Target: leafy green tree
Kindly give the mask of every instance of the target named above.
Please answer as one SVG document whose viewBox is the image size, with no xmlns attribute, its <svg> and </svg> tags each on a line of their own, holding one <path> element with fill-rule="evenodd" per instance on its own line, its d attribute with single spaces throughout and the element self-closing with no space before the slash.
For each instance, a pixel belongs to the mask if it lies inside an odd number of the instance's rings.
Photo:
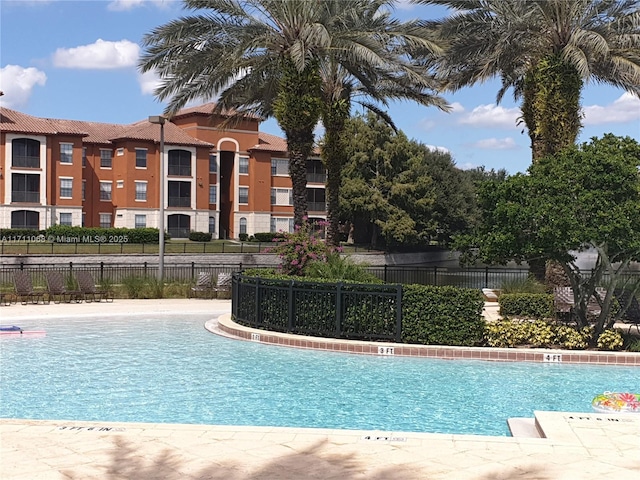
<svg viewBox="0 0 640 480">
<path fill-rule="evenodd" d="M 444 6 L 453 9 L 455 13 L 439 21 L 427 22 L 436 32 L 438 37 L 449 44 L 435 65 L 439 76 L 448 81 L 448 89 L 455 90 L 497 77 L 503 82 L 496 99 L 499 103 L 508 89 L 513 89 L 514 98 L 522 101 L 522 118 L 531 140 L 533 161 L 557 152 L 564 147 L 574 144 L 581 127 L 580 95 L 584 83 L 590 81 L 614 85 L 640 96 L 640 9 L 636 0 L 414 0 L 415 3 Z M 430 52 L 425 64 L 430 68 L 434 67 Z"/>
<path fill-rule="evenodd" d="M 587 304 L 593 296 L 602 309 L 595 323 L 596 339 L 603 330 L 612 326 L 625 310 L 625 305 L 616 314 L 612 313 L 613 293 L 616 288 L 628 288 L 634 296 L 640 285 L 630 285 L 622 274 L 632 261 L 640 259 L 640 146 L 636 140 L 608 135 L 579 146 L 569 147 L 554 156 L 544 157 L 530 167 L 527 174 L 518 174 L 500 182 L 487 182 L 479 189 L 483 217 L 474 235 L 460 237 L 456 246 L 465 252 L 467 258 L 492 263 L 503 263 L 509 260 L 522 261 L 537 257 L 548 258 L 559 263 L 570 281 L 574 293 L 576 318 L 580 326 L 589 326 Z M 595 248 L 599 255 L 592 273 L 586 274 L 578 267 L 575 253 Z M 607 295 L 601 295 L 595 290 L 607 278 Z"/>
<path fill-rule="evenodd" d="M 342 218 L 353 226 L 353 233 L 355 242 L 390 247 L 417 245 L 427 245 L 435 240 L 446 243 L 452 234 L 468 229 L 476 216 L 473 185 L 462 171 L 456 168 L 449 154 L 433 151 L 418 142 L 408 140 L 402 132 L 397 133 L 386 123 L 372 114 L 363 117 L 357 117 L 347 122 L 345 128 L 345 151 L 349 159 L 343 170 L 342 189 Z"/>
</svg>

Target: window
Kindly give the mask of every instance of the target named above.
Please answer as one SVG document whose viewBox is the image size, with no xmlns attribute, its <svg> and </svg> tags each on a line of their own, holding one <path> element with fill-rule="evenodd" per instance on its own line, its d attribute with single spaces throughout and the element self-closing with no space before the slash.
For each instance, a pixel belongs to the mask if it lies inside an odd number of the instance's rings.
<svg viewBox="0 0 640 480">
<path fill-rule="evenodd" d="M 72 164 L 72 159 L 73 145 L 70 143 L 60 143 L 60 163 L 68 164 Z"/>
<path fill-rule="evenodd" d="M 245 217 L 241 217 L 239 221 L 239 233 L 242 234 L 246 234 L 247 232 L 247 220 Z"/>
<path fill-rule="evenodd" d="M 99 217 L 100 228 L 111 228 L 111 222 L 112 214 L 110 213 L 101 213 L 100 212 Z"/>
<path fill-rule="evenodd" d="M 209 172 L 212 173 L 217 173 L 217 155 L 215 154 L 210 154 L 209 157 Z"/>
<path fill-rule="evenodd" d="M 209 204 L 216 204 L 217 202 L 217 186 L 215 185 L 210 185 L 209 188 Z"/>
<path fill-rule="evenodd" d="M 242 174 L 248 174 L 249 172 L 249 157 L 244 156 L 240 156 L 239 159 L 239 173 Z"/>
<path fill-rule="evenodd" d="M 185 207 L 189 208 L 191 205 L 191 182 L 169 181 L 168 184 L 168 207 Z"/>
<path fill-rule="evenodd" d="M 282 188 L 271 188 L 271 204 L 274 205 L 287 205 L 285 206 L 293 205 L 293 198 L 292 189 Z"/>
<path fill-rule="evenodd" d="M 86 212 L 82 212 L 82 215 L 81 226 L 84 227 L 86 226 Z"/>
<path fill-rule="evenodd" d="M 105 201 L 110 201 L 112 197 L 112 182 L 100 182 L 100 200 Z"/>
<path fill-rule="evenodd" d="M 39 229 L 39 213 L 35 211 L 23 210 L 17 210 L 11 212 L 11 228 L 22 229 L 31 229 L 35 230 Z"/>
<path fill-rule="evenodd" d="M 168 152 L 168 174 L 176 176 L 191 176 L 191 152 L 184 150 L 175 149 Z"/>
<path fill-rule="evenodd" d="M 135 214 L 135 228 L 146 228 L 146 215 Z"/>
<path fill-rule="evenodd" d="M 59 216 L 59 224 L 65 226 L 72 226 L 72 214 L 70 213 L 60 213 Z"/>
<path fill-rule="evenodd" d="M 40 142 L 36 140 L 24 138 L 19 138 L 12 141 L 12 167 L 33 168 L 40 168 Z"/>
<path fill-rule="evenodd" d="M 117 180 L 116 183 L 116 188 L 120 189 L 124 188 L 124 180 Z"/>
<path fill-rule="evenodd" d="M 83 179 L 82 182 L 82 200 L 84 201 L 86 198 L 86 180 Z"/>
<path fill-rule="evenodd" d="M 135 149 L 136 155 L 136 160 L 135 167 L 138 168 L 146 168 L 147 166 L 147 149 L 143 149 L 137 148 Z"/>
<path fill-rule="evenodd" d="M 271 176 L 289 176 L 289 159 L 273 158 L 271 160 Z"/>
<path fill-rule="evenodd" d="M 63 198 L 72 198 L 72 193 L 73 179 L 71 178 L 60 178 L 60 197 Z"/>
<path fill-rule="evenodd" d="M 313 183 L 326 183 L 326 170 L 323 164 L 320 160 L 307 160 L 307 181 Z"/>
<path fill-rule="evenodd" d="M 87 147 L 83 147 L 82 150 L 82 167 L 86 167 L 87 157 Z"/>
<path fill-rule="evenodd" d="M 19 202 L 40 203 L 40 174 L 26 174 L 12 173 L 12 191 L 11 202 Z"/>
<path fill-rule="evenodd" d="M 290 233 L 294 231 L 294 219 L 286 217 L 272 217 L 270 223 L 270 232 L 278 232 L 282 231 Z"/>
<path fill-rule="evenodd" d="M 208 232 L 212 234 L 216 233 L 215 232 L 215 217 L 209 217 L 209 223 Z"/>
<path fill-rule="evenodd" d="M 124 156 L 124 148 L 120 147 L 121 148 L 117 148 L 116 152 L 116 156 Z"/>
<path fill-rule="evenodd" d="M 249 197 L 249 188 L 247 187 L 239 187 L 239 203 L 242 204 L 248 204 L 249 202 L 248 195 Z"/>
<path fill-rule="evenodd" d="M 135 184 L 135 200 L 138 201 L 146 201 L 147 199 L 147 182 L 140 181 L 136 181 Z"/>
<path fill-rule="evenodd" d="M 102 168 L 112 168 L 112 150 L 100 149 L 101 164 L 100 162 L 101 169 Z"/>
</svg>

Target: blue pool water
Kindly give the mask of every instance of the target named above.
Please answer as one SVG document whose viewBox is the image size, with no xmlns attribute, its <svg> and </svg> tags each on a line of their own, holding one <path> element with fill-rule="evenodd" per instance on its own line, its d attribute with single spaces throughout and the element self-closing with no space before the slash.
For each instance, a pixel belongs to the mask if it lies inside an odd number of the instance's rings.
<svg viewBox="0 0 640 480">
<path fill-rule="evenodd" d="M 638 368 L 551 364 L 454 361 L 354 355 L 293 349 L 227 339 L 207 332 L 203 325 L 210 316 L 178 318 L 171 316 L 46 319 L 21 322 L 22 327 L 46 329 L 46 337 L 3 338 L 0 342 L 0 417 L 63 420 L 86 420 L 309 427 L 498 435 L 508 435 L 506 420 L 511 417 L 532 417 L 534 410 L 589 412 L 591 399 L 602 391 L 638 391 Z"/>
</svg>

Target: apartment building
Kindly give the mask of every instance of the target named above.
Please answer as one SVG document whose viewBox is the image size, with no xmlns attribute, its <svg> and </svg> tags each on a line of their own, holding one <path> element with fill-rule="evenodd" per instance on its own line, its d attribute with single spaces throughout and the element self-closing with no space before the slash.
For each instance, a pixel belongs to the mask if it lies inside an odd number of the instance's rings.
<svg viewBox="0 0 640 480">
<path fill-rule="evenodd" d="M 182 110 L 162 126 L 164 145 L 164 178 L 160 178 L 160 148 L 161 126 L 145 120 L 127 125 L 34 117 L 14 110 L 0 107 L 0 228 L 44 229 L 55 224 L 94 227 L 159 227 L 160 181 L 164 182 L 165 227 L 172 238 L 186 238 L 190 231 L 211 232 L 215 238 L 238 238 L 241 233 L 251 234 L 269 231 L 293 231 L 293 215 L 291 180 L 288 174 L 287 142 L 282 138 L 259 131 L 260 119 L 248 116 L 231 128 L 222 128 L 223 116 L 210 116 L 214 105 L 210 103 Z M 310 218 L 326 218 L 325 171 L 319 157 L 308 160 L 307 188 Z"/>
</svg>

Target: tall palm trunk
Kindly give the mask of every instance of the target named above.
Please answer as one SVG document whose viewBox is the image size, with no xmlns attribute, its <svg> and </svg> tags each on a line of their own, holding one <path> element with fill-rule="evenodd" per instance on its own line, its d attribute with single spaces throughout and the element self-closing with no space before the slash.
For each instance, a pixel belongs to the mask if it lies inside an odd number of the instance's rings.
<svg viewBox="0 0 640 480">
<path fill-rule="evenodd" d="M 524 90 L 522 110 L 522 118 L 527 127 L 531 141 L 532 157 L 534 162 L 546 156 L 555 154 L 562 149 L 575 143 L 581 127 L 580 114 L 580 94 L 583 82 L 575 67 L 563 61 L 559 55 L 550 55 L 544 58 L 527 73 L 524 82 Z"/>
<path fill-rule="evenodd" d="M 324 144 L 322 150 L 322 157 L 327 173 L 326 187 L 327 191 L 327 217 L 328 225 L 326 242 L 330 245 L 337 247 L 340 243 L 339 218 L 339 202 L 342 165 L 346 162 L 345 150 L 342 138 L 345 123 L 349 116 L 349 110 L 350 102 L 345 99 L 340 99 L 325 107 L 323 118 L 323 124 L 325 128 Z"/>
<path fill-rule="evenodd" d="M 299 72 L 290 60 L 284 58 L 282 68 L 282 74 L 279 91 L 274 102 L 274 115 L 285 134 L 288 145 L 289 155 L 289 173 L 292 181 L 294 214 L 294 224 L 300 228 L 308 214 L 308 208 L 306 187 L 307 181 L 306 176 L 307 160 L 313 150 L 314 142 L 314 130 L 319 120 L 321 103 L 320 96 L 320 79 L 315 65 L 307 66 L 303 71 Z"/>
</svg>

